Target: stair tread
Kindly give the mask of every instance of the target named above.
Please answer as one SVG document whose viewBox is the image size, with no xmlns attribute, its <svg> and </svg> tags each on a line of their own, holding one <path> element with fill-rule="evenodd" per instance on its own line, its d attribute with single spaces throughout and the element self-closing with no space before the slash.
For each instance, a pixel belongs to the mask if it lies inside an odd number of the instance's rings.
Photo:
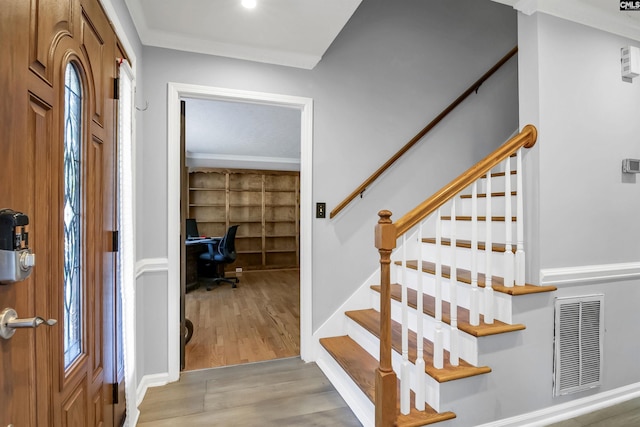
<svg viewBox="0 0 640 427">
<path fill-rule="evenodd" d="M 507 324 L 496 319 L 493 324 L 484 324 L 484 315 L 480 314 L 480 324 L 476 326 L 470 324 L 470 313 L 468 309 L 458 306 L 457 309 L 457 324 L 459 329 L 473 336 L 478 337 L 494 335 L 526 329 L 524 324 Z M 435 299 L 432 295 L 423 294 L 423 313 L 435 318 Z M 446 301 L 442 301 L 442 321 L 450 325 L 451 319 L 450 304 Z M 408 305 L 414 309 L 417 309 L 417 293 L 415 289 L 407 288 Z M 391 298 L 397 301 L 401 302 L 401 285 L 397 284 L 391 284 Z M 380 285 L 374 285 L 370 288 L 377 292 L 380 292 Z"/>
<path fill-rule="evenodd" d="M 500 176 L 504 177 L 505 176 L 505 172 L 497 172 L 491 174 L 491 177 L 496 177 Z M 517 171 L 515 170 L 511 170 L 510 173 L 512 175 L 516 175 L 517 173 Z M 482 179 L 486 179 L 486 174 L 479 178 Z"/>
<path fill-rule="evenodd" d="M 510 287 L 504 286 L 504 279 L 499 276 L 491 275 L 491 285 L 494 291 L 504 293 L 509 295 L 516 296 L 555 291 L 557 288 L 554 286 L 538 286 L 527 284 L 520 286 L 516 286 Z M 462 283 L 471 284 L 471 271 L 461 268 L 456 268 L 457 280 Z M 435 274 L 436 267 L 435 263 L 428 261 L 422 261 L 422 271 L 431 274 Z M 479 272 L 477 280 L 479 287 L 484 288 L 486 279 L 484 273 Z M 451 269 L 450 266 L 442 265 L 442 277 L 446 278 L 450 278 Z M 408 260 L 407 267 L 413 269 L 417 269 L 417 260 Z M 401 265 L 401 261 L 395 261 L 396 265 Z"/>
<path fill-rule="evenodd" d="M 504 192 L 492 192 L 490 197 L 504 197 L 506 193 Z M 469 194 L 464 194 L 459 196 L 462 199 L 471 199 L 473 195 Z M 477 193 L 477 198 L 486 198 L 487 194 L 485 193 L 479 193 L 478 195 Z M 512 196 L 516 196 L 518 192 L 514 191 L 510 191 Z"/>
<path fill-rule="evenodd" d="M 492 216 L 491 219 L 492 222 L 504 222 L 505 220 L 505 216 Z M 471 221 L 471 216 L 458 216 L 457 214 L 456 219 L 458 221 Z M 477 216 L 477 221 L 482 221 L 480 222 L 486 221 L 486 216 Z M 449 221 L 451 220 L 451 216 L 441 216 L 441 220 L 445 220 Z M 512 221 L 514 222 L 518 221 L 516 216 L 512 216 Z"/>
<path fill-rule="evenodd" d="M 320 343 L 371 401 L 375 403 L 375 374 L 378 367 L 378 361 L 352 339 L 347 336 L 336 336 L 338 337 L 321 338 Z M 455 414 L 451 412 L 438 413 L 427 404 L 424 411 L 418 411 L 414 409 L 414 400 L 415 396 L 413 392 L 411 394 L 411 412 L 407 415 L 403 415 L 398 412 L 398 418 L 395 425 L 401 427 L 419 426 L 431 424 L 455 418 Z"/>
<path fill-rule="evenodd" d="M 456 239 L 456 247 L 461 248 L 471 248 L 471 241 L 464 239 Z M 506 246 L 504 243 L 492 243 L 492 252 L 500 252 L 504 253 Z M 436 238 L 434 237 L 430 237 L 428 238 L 423 238 L 422 241 L 424 243 L 435 244 Z M 486 243 L 483 241 L 478 241 L 477 246 L 478 250 L 484 251 L 486 248 Z M 451 246 L 451 239 L 447 238 L 441 238 L 442 245 L 447 246 Z M 512 250 L 515 254 L 516 250 L 515 245 L 512 245 Z"/>
<path fill-rule="evenodd" d="M 490 367 L 476 367 L 460 358 L 458 367 L 450 364 L 450 351 L 444 350 L 444 361 L 442 369 L 437 369 L 433 367 L 432 363 L 434 356 L 434 350 L 433 343 L 429 340 L 425 338 L 423 341 L 425 364 L 425 372 L 437 381 L 441 383 L 458 379 L 466 378 L 491 372 Z M 355 321 L 379 339 L 380 337 L 380 313 L 373 309 L 365 309 L 345 312 L 347 316 Z M 392 320 L 392 347 L 397 353 L 402 354 L 402 324 Z M 416 332 L 409 330 L 408 335 L 409 348 L 408 357 L 411 362 L 415 364 L 417 356 L 417 336 Z"/>
</svg>

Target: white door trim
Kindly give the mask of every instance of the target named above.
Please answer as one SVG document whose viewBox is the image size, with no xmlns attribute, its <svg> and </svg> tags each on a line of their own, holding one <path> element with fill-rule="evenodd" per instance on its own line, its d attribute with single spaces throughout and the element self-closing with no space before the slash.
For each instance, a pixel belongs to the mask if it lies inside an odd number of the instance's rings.
<svg viewBox="0 0 640 427">
<path fill-rule="evenodd" d="M 168 178 L 168 287 L 168 316 L 167 320 L 168 364 L 169 381 L 178 381 L 180 370 L 179 316 L 180 286 L 180 105 L 181 98 L 195 98 L 247 102 L 281 106 L 300 109 L 301 113 L 300 224 L 300 351 L 302 360 L 309 361 L 311 356 L 312 320 L 312 247 L 311 243 L 312 229 L 312 157 L 313 135 L 313 100 L 309 98 L 215 87 L 168 82 L 168 108 L 167 115 L 168 151 L 167 156 Z"/>
</svg>

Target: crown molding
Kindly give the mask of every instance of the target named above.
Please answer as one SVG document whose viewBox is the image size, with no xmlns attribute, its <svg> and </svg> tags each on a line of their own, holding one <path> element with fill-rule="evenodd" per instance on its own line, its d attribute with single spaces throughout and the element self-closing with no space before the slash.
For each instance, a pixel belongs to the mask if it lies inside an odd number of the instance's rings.
<svg viewBox="0 0 640 427">
<path fill-rule="evenodd" d="M 244 169 L 284 170 L 293 171 L 299 171 L 301 162 L 299 158 L 265 157 L 259 156 L 253 156 L 231 155 L 203 153 L 196 153 L 188 152 L 186 158 L 187 167 L 210 167 L 221 168 Z"/>
<path fill-rule="evenodd" d="M 619 2 L 600 2 L 594 0 L 492 0 L 495 2 L 507 5 L 526 15 L 532 15 L 539 12 L 574 22 L 634 40 L 640 41 L 640 11 L 629 12 L 619 11 Z"/>
</svg>

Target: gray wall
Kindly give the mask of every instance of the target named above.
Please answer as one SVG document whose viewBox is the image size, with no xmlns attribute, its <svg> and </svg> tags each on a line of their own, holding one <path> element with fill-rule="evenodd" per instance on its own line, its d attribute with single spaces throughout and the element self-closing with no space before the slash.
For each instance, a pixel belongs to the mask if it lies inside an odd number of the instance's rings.
<svg viewBox="0 0 640 427">
<path fill-rule="evenodd" d="M 446 0 L 393 2 L 378 0 L 365 0 L 314 70 L 304 70 L 149 47 L 145 47 L 142 60 L 144 64 L 143 85 L 149 108 L 143 113 L 144 139 L 138 152 L 143 173 L 140 184 L 140 256 L 144 258 L 167 257 L 167 82 L 175 82 L 308 97 L 314 99 L 313 201 L 326 202 L 330 210 L 474 81 L 516 44 L 516 14 L 511 8 L 488 1 L 468 0 L 457 2 L 455 8 Z M 413 150 L 395 167 L 336 219 L 316 219 L 313 224 L 313 330 L 317 328 L 376 269 L 377 253 L 373 245 L 373 228 L 377 220 L 377 211 L 383 208 L 392 210 L 397 218 L 470 166 L 507 138 L 517 127 L 517 81 L 516 62 L 512 61 L 454 114 L 443 122 L 421 146 Z M 166 277 L 145 278 L 145 306 L 147 311 L 165 311 Z M 164 341 L 145 348 L 159 359 L 166 353 Z M 153 329 L 147 318 L 142 320 Z"/>
</svg>

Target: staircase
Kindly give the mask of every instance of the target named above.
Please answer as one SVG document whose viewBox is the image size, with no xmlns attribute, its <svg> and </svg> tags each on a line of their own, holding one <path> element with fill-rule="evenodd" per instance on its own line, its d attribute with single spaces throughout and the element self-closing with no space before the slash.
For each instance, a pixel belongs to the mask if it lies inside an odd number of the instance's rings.
<svg viewBox="0 0 640 427">
<path fill-rule="evenodd" d="M 345 335 L 322 338 L 318 362 L 364 424 L 380 426 L 421 426 L 447 421 L 457 416 L 448 409 L 447 398 L 455 388 L 450 384 L 491 375 L 492 366 L 480 366 L 483 337 L 525 330 L 526 325 L 513 322 L 514 305 L 528 294 L 554 291 L 555 287 L 541 287 L 524 283 L 524 246 L 523 242 L 521 158 L 523 148 L 532 147 L 536 139 L 535 127 L 527 126 L 523 131 L 394 224 L 388 211 L 380 212 L 381 219 L 376 229 L 376 245 L 381 255 L 380 281 L 369 286 L 370 303 L 368 308 L 344 312 Z M 474 425 L 472 421 L 460 420 L 463 425 Z"/>
</svg>

